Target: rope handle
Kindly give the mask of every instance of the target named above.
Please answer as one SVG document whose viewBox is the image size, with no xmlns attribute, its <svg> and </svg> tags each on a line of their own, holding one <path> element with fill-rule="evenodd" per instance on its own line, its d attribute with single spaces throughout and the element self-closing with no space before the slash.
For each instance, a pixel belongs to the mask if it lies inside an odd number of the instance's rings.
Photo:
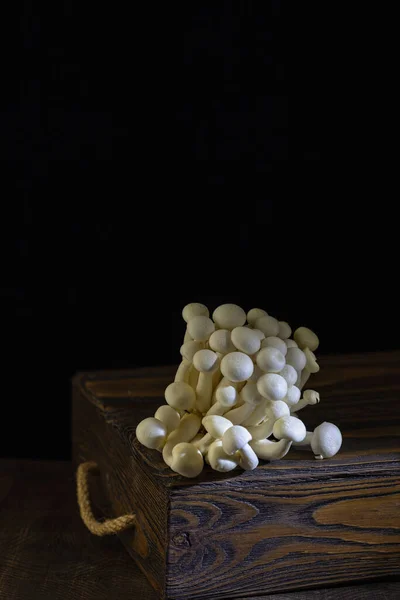
<svg viewBox="0 0 400 600">
<path fill-rule="evenodd" d="M 136 517 L 134 514 L 121 516 L 113 519 L 108 519 L 102 522 L 97 521 L 93 514 L 90 501 L 89 486 L 89 475 L 91 472 L 98 471 L 98 466 L 94 461 L 91 461 L 80 464 L 77 470 L 77 498 L 81 517 L 84 523 L 91 533 L 98 536 L 102 536 L 119 533 L 133 526 L 136 522 Z"/>
</svg>

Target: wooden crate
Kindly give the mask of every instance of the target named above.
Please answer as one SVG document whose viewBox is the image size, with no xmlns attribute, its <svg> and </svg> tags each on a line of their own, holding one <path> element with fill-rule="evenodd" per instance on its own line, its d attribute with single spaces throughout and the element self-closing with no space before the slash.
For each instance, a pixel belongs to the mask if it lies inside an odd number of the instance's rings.
<svg viewBox="0 0 400 600">
<path fill-rule="evenodd" d="M 143 369 L 125 372 L 80 373 L 73 380 L 73 434 L 75 463 L 93 459 L 99 464 L 102 480 L 114 516 L 136 512 L 139 526 L 120 535 L 121 541 L 162 598 L 179 600 L 222 599 L 385 578 L 400 575 L 400 353 L 377 354 L 320 358 L 321 370 L 310 382 L 321 394 L 321 404 L 303 410 L 301 414 L 309 430 L 324 420 L 335 422 L 344 434 L 342 450 L 333 460 L 315 461 L 311 452 L 301 450 L 292 451 L 281 461 L 263 463 L 253 472 L 236 471 L 221 475 L 207 467 L 199 478 L 190 481 L 174 473 L 163 463 L 160 453 L 143 448 L 135 438 L 135 427 L 143 417 L 152 416 L 163 400 L 163 390 L 172 380 L 174 371 L 171 367 Z"/>
</svg>

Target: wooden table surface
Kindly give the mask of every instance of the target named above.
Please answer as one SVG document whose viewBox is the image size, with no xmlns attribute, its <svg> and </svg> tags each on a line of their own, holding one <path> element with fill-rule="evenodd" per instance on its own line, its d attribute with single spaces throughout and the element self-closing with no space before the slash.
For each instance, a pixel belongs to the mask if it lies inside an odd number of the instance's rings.
<svg viewBox="0 0 400 600">
<path fill-rule="evenodd" d="M 0 460 L 0 600 L 141 600 L 157 600 L 158 597 L 116 537 L 98 538 L 89 533 L 80 520 L 75 495 L 75 476 L 72 465 L 68 462 L 20 461 Z M 263 596 L 263 600 L 358 600 L 365 598 L 372 600 L 396 600 L 400 598 L 400 582 L 387 579 L 383 581 L 366 584 Z M 366 370 L 373 370 L 377 392 L 390 385 L 393 401 L 398 402 L 399 389 L 387 376 L 389 365 L 391 370 L 400 366 L 400 353 L 366 355 L 361 362 L 354 359 L 354 367 L 348 370 L 356 384 L 352 387 L 348 385 L 348 393 L 363 393 Z M 324 384 L 334 392 L 336 375 L 334 371 L 329 371 L 327 362 Z M 391 436 L 398 437 L 398 423 L 392 423 Z M 253 596 L 251 600 L 262 600 Z"/>
</svg>

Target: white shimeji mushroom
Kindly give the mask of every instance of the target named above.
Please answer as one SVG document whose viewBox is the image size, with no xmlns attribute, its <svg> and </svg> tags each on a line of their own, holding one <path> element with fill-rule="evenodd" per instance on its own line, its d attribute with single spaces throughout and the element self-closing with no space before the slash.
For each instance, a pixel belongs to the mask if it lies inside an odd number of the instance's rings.
<svg viewBox="0 0 400 600">
<path fill-rule="evenodd" d="M 196 389 L 196 399 L 195 406 L 198 411 L 203 414 L 209 410 L 211 404 L 212 388 L 212 379 L 214 370 L 218 367 L 218 358 L 216 353 L 208 349 L 201 349 L 193 356 L 193 364 L 196 370 L 200 372 Z"/>
<path fill-rule="evenodd" d="M 252 355 L 256 353 L 260 348 L 261 343 L 259 335 L 251 329 L 244 327 L 237 327 L 232 330 L 231 335 L 231 339 L 236 349 L 248 355 Z"/>
<path fill-rule="evenodd" d="M 249 445 L 251 440 L 251 436 L 246 428 L 239 425 L 234 425 L 225 432 L 222 438 L 222 446 L 225 452 L 229 455 L 233 455 L 237 452 L 239 453 L 240 459 L 239 463 L 242 468 L 246 470 L 252 470 L 256 468 L 258 464 L 258 457 Z"/>
<path fill-rule="evenodd" d="M 203 417 L 202 423 L 207 432 L 199 441 L 194 444 L 200 451 L 203 455 L 207 452 L 209 447 L 214 440 L 222 438 L 222 437 L 226 430 L 232 427 L 232 422 L 222 416 L 214 415 Z"/>
<path fill-rule="evenodd" d="M 283 458 L 287 454 L 291 447 L 292 443 L 291 441 L 284 439 L 276 442 L 266 439 L 262 439 L 260 440 L 251 441 L 249 445 L 254 451 L 258 457 L 263 460 L 277 460 Z"/>
<path fill-rule="evenodd" d="M 159 407 L 153 417 L 159 420 L 165 425 L 167 429 L 167 433 L 169 434 L 173 431 L 179 426 L 180 420 L 180 414 L 173 408 L 167 404 Z"/>
<path fill-rule="evenodd" d="M 193 414 L 187 414 L 183 416 L 177 429 L 172 432 L 169 435 L 163 449 L 163 458 L 165 463 L 170 467 L 172 460 L 172 450 L 178 443 L 185 442 L 191 442 L 198 432 L 201 426 L 201 420 L 197 415 Z"/>
<path fill-rule="evenodd" d="M 315 354 L 307 347 L 303 349 L 303 351 L 306 357 L 306 364 L 301 374 L 299 388 L 302 389 L 307 382 L 311 374 L 317 373 L 320 369 L 320 368 L 316 360 Z"/>
<path fill-rule="evenodd" d="M 193 357 L 197 351 L 203 348 L 203 343 L 198 341 L 191 340 L 183 344 L 180 349 L 180 353 L 182 357 L 182 361 L 177 370 L 175 377 L 175 382 L 180 381 L 188 382 L 189 378 L 190 370 L 192 365 Z"/>
<path fill-rule="evenodd" d="M 273 336 L 277 336 L 279 329 L 279 325 L 277 319 L 271 316 L 267 315 L 268 316 L 263 316 L 259 318 L 255 321 L 255 327 L 263 332 L 266 337 Z"/>
<path fill-rule="evenodd" d="M 258 319 L 265 316 L 268 316 L 268 314 L 265 310 L 258 308 L 254 308 L 250 310 L 249 310 L 247 314 L 247 320 L 249 324 L 251 327 L 255 327 L 255 324 L 257 320 Z"/>
<path fill-rule="evenodd" d="M 209 317 L 209 311 L 207 307 L 203 304 L 199 303 L 190 303 L 183 308 L 182 312 L 182 316 L 186 323 L 188 323 L 190 319 L 196 316 L 204 316 Z M 193 339 L 188 332 L 187 328 L 186 330 L 184 339 L 184 343 Z"/>
<path fill-rule="evenodd" d="M 271 401 L 263 397 L 263 401 L 262 401 L 255 407 L 253 412 L 251 413 L 249 417 L 244 420 L 241 425 L 248 427 L 249 426 L 255 426 L 262 423 L 265 419 L 267 415 L 267 408 L 271 402 Z"/>
<path fill-rule="evenodd" d="M 299 402 L 294 406 L 296 412 L 309 405 L 314 405 L 320 402 L 320 397 L 319 393 L 314 390 L 309 389 L 304 391 L 302 400 L 297 401 Z"/>
<path fill-rule="evenodd" d="M 319 344 L 319 340 L 316 334 L 311 330 L 306 327 L 299 327 L 294 333 L 294 339 L 297 343 L 300 348 L 303 349 L 307 347 L 312 351 L 314 351 L 318 348 Z"/>
<path fill-rule="evenodd" d="M 168 404 L 177 410 L 189 411 L 194 408 L 196 399 L 196 395 L 193 389 L 190 385 L 185 382 L 173 382 L 166 388 L 165 393 L 165 398 Z"/>
<path fill-rule="evenodd" d="M 265 335 L 261 330 L 254 328 L 252 330 L 254 334 L 258 336 L 260 340 L 261 343 L 264 338 L 265 340 Z"/>
<path fill-rule="evenodd" d="M 281 371 L 285 365 L 285 357 L 276 347 L 272 346 L 268 346 L 261 349 L 258 353 L 256 359 L 257 364 L 262 371 L 269 373 L 277 373 Z"/>
<path fill-rule="evenodd" d="M 290 338 L 292 332 L 291 328 L 287 322 L 283 321 L 279 321 L 278 324 L 279 328 L 277 336 L 283 340 Z"/>
<path fill-rule="evenodd" d="M 240 396 L 243 401 L 242 405 L 236 408 L 234 408 L 225 414 L 225 418 L 230 420 L 235 425 L 239 425 L 252 414 L 256 406 L 262 402 L 263 402 L 263 398 L 258 392 L 256 384 L 248 381 L 241 391 Z"/>
<path fill-rule="evenodd" d="M 298 346 L 296 342 L 294 340 L 290 339 L 284 339 L 284 341 L 288 349 L 291 348 L 297 348 Z"/>
<path fill-rule="evenodd" d="M 341 447 L 342 443 L 342 435 L 340 429 L 332 423 L 324 422 L 315 428 L 314 432 L 307 432 L 305 437 L 302 441 L 294 444 L 300 446 L 311 446 L 311 448 L 314 453 L 316 459 L 330 458 L 337 454 Z"/>
<path fill-rule="evenodd" d="M 274 402 L 270 402 L 267 408 L 267 417 L 265 421 L 259 425 L 255 426 L 247 426 L 247 428 L 252 437 L 253 440 L 259 440 L 267 438 L 271 435 L 273 431 L 273 427 L 276 421 L 280 418 L 284 416 L 290 416 L 290 410 L 288 406 L 285 402 L 281 401 Z"/>
<path fill-rule="evenodd" d="M 215 330 L 215 325 L 212 320 L 208 317 L 201 315 L 194 317 L 190 319 L 187 326 L 188 332 L 192 339 L 198 341 L 202 342 L 206 342 Z"/>
<path fill-rule="evenodd" d="M 282 400 L 286 396 L 288 387 L 285 379 L 278 374 L 274 373 L 266 373 L 259 378 L 257 384 L 257 388 L 259 392 L 263 397 L 273 401 Z"/>
<path fill-rule="evenodd" d="M 301 390 L 311 374 L 320 371 L 314 352 L 319 346 L 318 336 L 306 327 L 297 328 L 291 340 L 292 331 L 288 323 L 275 319 L 262 309 L 251 309 L 247 314 L 236 304 L 225 304 L 214 310 L 212 322 L 206 305 L 192 302 L 183 308 L 182 315 L 187 324 L 184 343 L 180 350 L 182 358 L 173 382 L 165 390 L 166 405 L 160 406 L 153 416 L 143 420 L 136 428 L 137 440 L 148 448 L 161 451 L 165 462 L 176 472 L 185 477 L 197 477 L 202 471 L 205 462 L 221 473 L 232 471 L 238 466 L 250 470 L 256 468 L 259 459 L 274 460 L 284 457 L 293 445 L 303 447 L 310 446 L 318 459 L 333 457 L 342 445 L 341 431 L 331 423 L 325 422 L 309 433 L 296 413 L 306 406 L 318 403 L 321 398 L 316 390 L 306 390 L 301 398 Z M 268 439 L 272 434 L 276 439 Z"/>
<path fill-rule="evenodd" d="M 285 356 L 287 352 L 287 347 L 284 341 L 285 340 L 283 340 L 276 336 L 269 336 L 262 340 L 261 345 L 262 349 L 269 346 L 277 348 L 281 353 Z"/>
<path fill-rule="evenodd" d="M 209 341 L 209 345 L 211 349 L 223 355 L 236 351 L 236 348 L 232 341 L 231 336 L 231 332 L 226 329 L 220 329 L 213 332 L 210 337 Z"/>
<path fill-rule="evenodd" d="M 297 406 L 299 402 L 301 394 L 301 393 L 300 389 L 296 386 L 292 385 L 288 387 L 287 393 L 283 400 L 290 408 L 290 409 L 294 408 L 294 410 L 297 410 Z"/>
<path fill-rule="evenodd" d="M 246 320 L 246 314 L 243 309 L 239 306 L 234 304 L 223 304 L 215 309 L 213 313 L 212 317 L 215 323 L 219 329 L 226 329 L 232 331 L 235 327 L 239 327 L 245 324 Z"/>
<path fill-rule="evenodd" d="M 231 409 L 236 404 L 238 397 L 238 392 L 233 385 L 225 385 L 224 386 L 218 387 L 215 392 L 216 400 L 215 404 L 211 407 L 207 413 L 207 416 L 214 415 L 223 415 Z"/>
<path fill-rule="evenodd" d="M 293 442 L 300 442 L 305 439 L 306 433 L 306 429 L 303 422 L 298 418 L 291 416 L 283 416 L 276 421 L 273 428 L 273 433 L 274 437 L 278 440 L 284 439 Z"/>
<path fill-rule="evenodd" d="M 184 477 L 191 478 L 197 477 L 202 472 L 204 465 L 204 461 L 201 452 L 192 444 L 185 442 L 176 444 L 172 451 L 171 469 Z"/>
<path fill-rule="evenodd" d="M 250 378 L 253 372 L 254 368 L 253 362 L 249 356 L 241 352 L 233 352 L 224 356 L 224 357 L 221 361 L 220 367 L 222 375 L 228 380 L 232 382 L 243 382 Z"/>
<path fill-rule="evenodd" d="M 136 428 L 136 437 L 141 444 L 150 449 L 161 450 L 166 442 L 167 436 L 167 426 L 160 420 L 152 416 L 141 421 Z"/>
<path fill-rule="evenodd" d="M 295 385 L 297 381 L 298 377 L 298 375 L 296 369 L 291 365 L 285 365 L 281 371 L 279 373 L 286 381 L 288 385 L 288 387 Z"/>
<path fill-rule="evenodd" d="M 219 472 L 228 472 L 234 470 L 239 464 L 239 455 L 229 455 L 223 450 L 222 440 L 217 439 L 209 447 L 207 455 L 207 461 L 213 469 Z"/>
<path fill-rule="evenodd" d="M 247 380 L 255 383 L 257 383 L 258 380 L 264 373 L 258 366 L 257 364 L 254 364 L 254 368 L 253 373 Z"/>
<path fill-rule="evenodd" d="M 288 349 L 286 356 L 286 363 L 294 367 L 296 371 L 301 372 L 304 368 L 306 364 L 307 360 L 305 354 L 300 348 L 292 347 Z"/>
</svg>

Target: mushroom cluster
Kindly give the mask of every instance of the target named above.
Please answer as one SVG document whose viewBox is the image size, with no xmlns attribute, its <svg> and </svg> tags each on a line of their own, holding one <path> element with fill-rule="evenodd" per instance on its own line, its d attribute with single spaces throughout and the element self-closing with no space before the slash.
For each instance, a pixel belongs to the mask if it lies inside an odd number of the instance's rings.
<svg viewBox="0 0 400 600">
<path fill-rule="evenodd" d="M 320 343 L 316 334 L 306 327 L 299 327 L 293 334 L 290 325 L 271 316 L 264 310 L 255 307 L 247 313 L 236 304 L 224 304 L 215 309 L 210 319 L 208 307 L 199 303 L 191 303 L 184 307 L 182 314 L 187 327 L 180 353 L 182 358 L 173 382 L 165 389 L 166 405 L 160 406 L 153 417 L 146 418 L 137 426 L 136 435 L 139 442 L 148 448 L 160 451 L 166 464 L 174 471 L 185 477 L 194 478 L 202 472 L 205 462 L 218 472 L 227 472 L 239 467 L 246 470 L 256 469 L 260 459 L 265 460 L 279 459 L 285 456 L 292 446 L 310 446 L 317 459 L 331 458 L 339 451 L 342 441 L 341 431 L 332 423 L 324 422 L 312 432 L 307 432 L 304 424 L 297 414 L 304 406 L 317 404 L 321 399 L 317 391 L 310 389 L 302 391 L 311 374 L 320 370 L 314 353 Z"/>
</svg>

